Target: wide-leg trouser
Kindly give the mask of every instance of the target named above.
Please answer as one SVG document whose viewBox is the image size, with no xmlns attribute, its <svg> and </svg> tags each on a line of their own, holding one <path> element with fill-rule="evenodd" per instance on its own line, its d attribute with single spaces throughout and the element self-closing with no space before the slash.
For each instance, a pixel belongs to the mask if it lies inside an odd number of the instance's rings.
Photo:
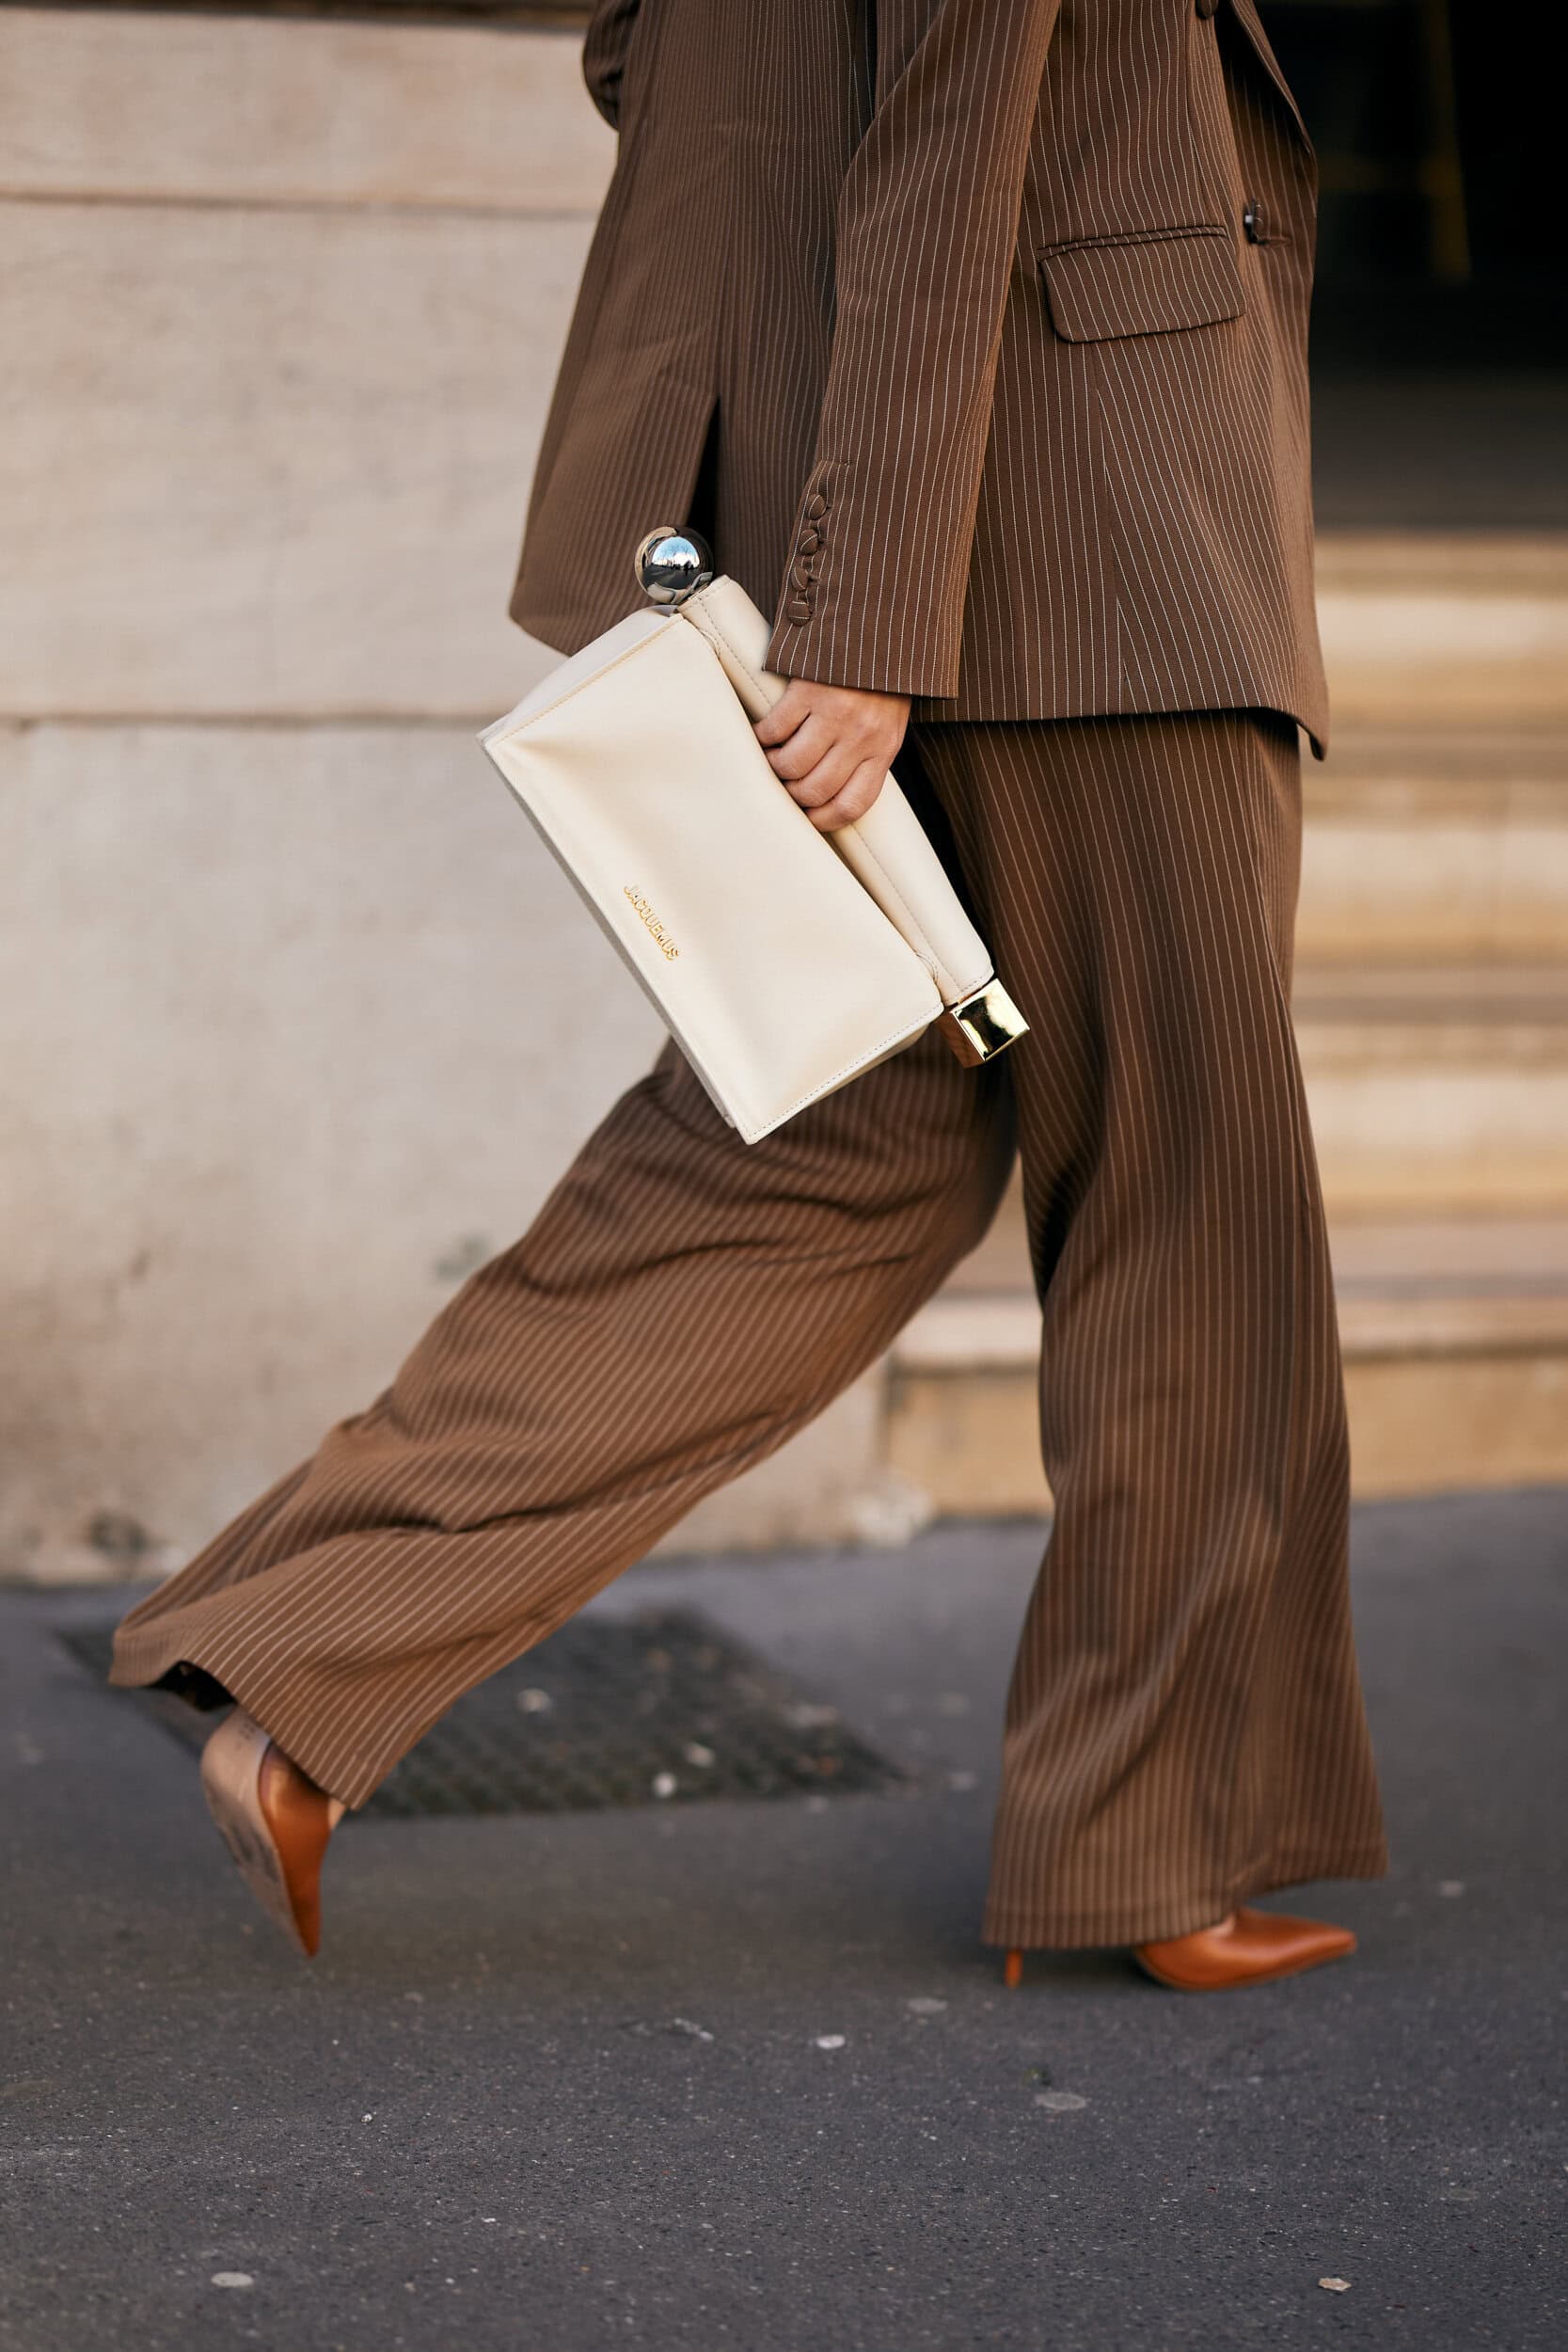
<svg viewBox="0 0 1568 2352">
<path fill-rule="evenodd" d="M 1379 1873 L 1386 1853 L 1352 1640 L 1346 1573 L 1347 1456 L 1342 1389 L 1322 1206 L 1287 999 L 1301 823 L 1295 728 L 1266 712 L 927 726 L 912 747 L 950 824 L 960 870 L 1032 1036 L 986 1072 L 964 1072 L 933 1036 L 752 1148 L 737 1141 L 673 1049 L 610 1112 L 521 1240 L 466 1284 L 371 1409 L 347 1422 L 124 1621 L 114 1679 L 145 1684 L 187 1661 L 223 1683 L 314 1779 L 355 1804 L 465 1690 L 550 1632 L 713 1487 L 775 1448 L 872 1361 L 987 1227 L 1018 1146 L 1042 1316 L 1041 1439 L 1057 1511 L 1008 1693 L 985 1937 L 1029 1946 L 1133 1943 L 1207 1925 L 1246 1896 L 1299 1879 Z"/>
</svg>

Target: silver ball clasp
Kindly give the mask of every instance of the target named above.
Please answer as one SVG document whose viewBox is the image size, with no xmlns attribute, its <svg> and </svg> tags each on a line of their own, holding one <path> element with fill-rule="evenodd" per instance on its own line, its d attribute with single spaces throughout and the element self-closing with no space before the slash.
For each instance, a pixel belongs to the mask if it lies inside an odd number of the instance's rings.
<svg viewBox="0 0 1568 2352">
<path fill-rule="evenodd" d="M 644 537 L 638 548 L 634 566 L 640 584 L 652 602 L 663 606 L 674 606 L 713 580 L 713 553 L 698 534 L 672 526 L 660 526 Z"/>
</svg>

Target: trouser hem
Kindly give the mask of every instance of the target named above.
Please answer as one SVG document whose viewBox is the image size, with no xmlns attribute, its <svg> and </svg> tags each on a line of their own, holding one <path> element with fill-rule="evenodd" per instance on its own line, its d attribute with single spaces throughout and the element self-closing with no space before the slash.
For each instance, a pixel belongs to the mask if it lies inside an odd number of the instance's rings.
<svg viewBox="0 0 1568 2352">
<path fill-rule="evenodd" d="M 220 1669 L 200 1639 L 172 1641 L 152 1627 L 119 1636 L 107 1680 L 117 1688 L 155 1688 L 176 1665 L 190 1664 L 219 1682 L 233 1701 L 264 1730 L 289 1760 L 326 1793 L 352 1810 L 361 1806 L 391 1768 L 389 1764 L 346 1771 L 341 1757 L 327 1758 L 325 1744 L 319 1749 L 303 1724 L 297 1729 L 286 1720 L 288 1709 L 264 1685 L 253 1683 L 245 1667 L 226 1661 Z M 189 1704 L 197 1704 L 185 1692 L 175 1692 Z"/>
<path fill-rule="evenodd" d="M 987 1905 L 980 1936 L 983 1943 L 1008 1947 L 1069 1949 L 1132 1946 L 1188 1934 L 1216 1924 L 1243 1900 L 1289 1886 L 1324 1880 L 1370 1880 L 1385 1876 L 1388 1867 L 1387 1846 L 1380 1839 L 1362 1846 L 1306 1848 L 1287 1851 L 1243 1873 L 1223 1890 L 1202 1890 L 1142 1904 L 1079 1913 L 1025 1912 Z"/>
</svg>

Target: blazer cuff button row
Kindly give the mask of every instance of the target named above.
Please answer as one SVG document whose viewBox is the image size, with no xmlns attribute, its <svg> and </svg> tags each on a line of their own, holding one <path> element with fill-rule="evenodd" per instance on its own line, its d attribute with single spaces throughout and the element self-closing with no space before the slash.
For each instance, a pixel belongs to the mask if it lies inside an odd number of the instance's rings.
<svg viewBox="0 0 1568 2352">
<path fill-rule="evenodd" d="M 797 540 L 795 560 L 790 569 L 790 585 L 793 592 L 786 605 L 786 616 L 792 623 L 804 624 L 813 617 L 813 565 L 822 544 L 820 525 L 828 511 L 827 500 L 817 492 L 807 502 L 804 510 L 805 521 Z"/>
</svg>

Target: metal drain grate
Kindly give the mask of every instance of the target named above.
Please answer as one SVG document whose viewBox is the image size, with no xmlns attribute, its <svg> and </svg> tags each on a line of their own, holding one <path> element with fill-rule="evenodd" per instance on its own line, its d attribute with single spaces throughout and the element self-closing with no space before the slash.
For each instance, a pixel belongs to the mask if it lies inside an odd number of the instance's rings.
<svg viewBox="0 0 1568 2352">
<path fill-rule="evenodd" d="M 815 1703 L 697 1613 L 674 1608 L 628 1618 L 579 1617 L 462 1699 L 377 1789 L 362 1811 L 372 1818 L 573 1811 L 716 1798 L 781 1798 L 801 1793 L 866 1793 L 906 1785 L 910 1776 L 845 1726 L 835 1708 Z M 166 1693 L 142 1692 L 135 1696 L 186 1745 L 198 1750 L 215 1722 Z M 110 1629 L 77 1627 L 61 1631 L 66 1648 L 97 1677 L 108 1671 Z"/>
</svg>

